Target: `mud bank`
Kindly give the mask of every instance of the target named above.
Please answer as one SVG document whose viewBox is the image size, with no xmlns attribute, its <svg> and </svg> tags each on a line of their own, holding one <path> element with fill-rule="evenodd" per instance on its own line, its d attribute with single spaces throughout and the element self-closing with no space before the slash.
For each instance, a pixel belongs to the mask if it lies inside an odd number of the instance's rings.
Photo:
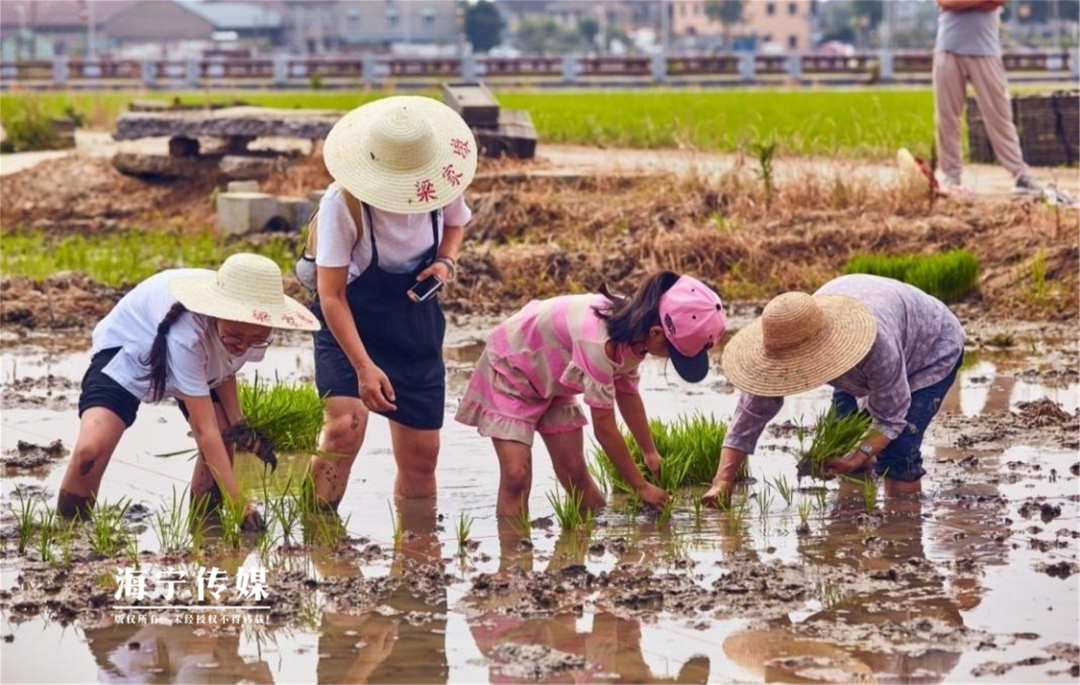
<svg viewBox="0 0 1080 685">
<path fill-rule="evenodd" d="M 971 249 L 983 262 L 979 288 L 962 303 L 980 316 L 1003 313 L 1035 320 L 1075 320 L 1080 310 L 1077 211 L 1052 209 L 1030 199 L 939 199 L 931 205 L 924 196 L 903 188 L 837 176 L 813 176 L 781 182 L 774 197 L 767 198 L 750 169 L 740 167 L 717 179 L 670 176 L 623 179 L 600 176 L 562 180 L 520 176 L 512 166 L 500 165 L 467 193 L 474 212 L 460 260 L 460 278 L 441 296 L 447 309 L 463 313 L 506 313 L 534 298 L 569 292 L 595 291 L 603 282 L 623 290 L 632 289 L 644 275 L 660 268 L 691 272 L 715 284 L 727 301 L 761 301 L 789 289 L 812 290 L 838 273 L 850 255 L 864 251 L 934 253 L 955 248 Z M 99 176 L 114 173 L 106 160 L 74 158 L 50 162 L 0 179 L 0 191 L 15 201 L 5 202 L 0 221 L 6 230 L 43 226 L 51 235 L 114 230 L 121 227 L 207 229 L 214 223 L 208 199 L 213 185 L 150 187 L 143 193 L 127 186 L 135 180 L 85 186 L 56 184 L 58 197 L 31 203 L 25 198 L 51 174 Z M 5 278 L 3 322 L 7 327 L 58 328 L 89 325 L 120 293 L 63 277 L 37 285 Z M 319 157 L 297 163 L 265 184 L 270 192 L 304 194 L 329 182 Z M 1032 280 L 1035 260 L 1045 260 L 1045 288 Z M 292 293 L 305 294 L 293 284 Z"/>
</svg>

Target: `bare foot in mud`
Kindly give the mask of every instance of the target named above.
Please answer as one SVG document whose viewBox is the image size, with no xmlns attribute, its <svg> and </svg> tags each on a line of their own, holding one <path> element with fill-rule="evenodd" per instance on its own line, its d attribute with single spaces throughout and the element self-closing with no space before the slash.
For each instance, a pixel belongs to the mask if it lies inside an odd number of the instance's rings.
<svg viewBox="0 0 1080 685">
<path fill-rule="evenodd" d="M 885 479 L 885 492 L 888 497 L 893 497 L 919 495 L 921 492 L 921 480 L 910 482 L 889 479 Z"/>
</svg>

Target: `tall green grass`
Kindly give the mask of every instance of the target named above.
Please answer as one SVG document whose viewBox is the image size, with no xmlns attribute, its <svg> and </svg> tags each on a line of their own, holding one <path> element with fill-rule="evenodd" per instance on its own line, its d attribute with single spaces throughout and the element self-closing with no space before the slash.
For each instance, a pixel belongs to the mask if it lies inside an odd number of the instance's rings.
<svg viewBox="0 0 1080 685">
<path fill-rule="evenodd" d="M 726 424 L 710 415 L 696 413 L 667 423 L 657 419 L 650 421 L 650 428 L 655 445 L 663 458 L 659 478 L 654 478 L 645 465 L 643 453 L 629 432 L 624 432 L 624 439 L 639 470 L 646 479 L 670 492 L 685 486 L 710 484 L 715 474 L 727 428 Z M 627 494 L 631 493 L 631 488 L 602 449 L 597 445 L 592 453 L 592 471 L 604 474 L 600 477 L 614 489 Z"/>
<path fill-rule="evenodd" d="M 283 237 L 274 237 L 257 245 L 239 241 L 226 244 L 212 231 L 193 232 L 132 230 L 107 234 L 52 236 L 37 230 L 5 230 L 0 234 L 0 277 L 24 276 L 40 281 L 60 271 L 82 271 L 95 280 L 111 286 L 136 283 L 164 269 L 184 267 L 217 268 L 227 256 L 239 252 L 255 252 L 271 258 L 285 270 L 290 268 L 295 258 L 293 246 Z"/>
<path fill-rule="evenodd" d="M 960 248 L 938 255 L 924 255 L 916 254 L 894 255 L 871 254 L 857 255 L 849 259 L 844 268 L 844 274 L 862 273 L 888 277 L 908 283 L 947 303 L 957 302 L 974 288 L 977 282 L 980 268 L 979 259 L 971 252 Z"/>
</svg>

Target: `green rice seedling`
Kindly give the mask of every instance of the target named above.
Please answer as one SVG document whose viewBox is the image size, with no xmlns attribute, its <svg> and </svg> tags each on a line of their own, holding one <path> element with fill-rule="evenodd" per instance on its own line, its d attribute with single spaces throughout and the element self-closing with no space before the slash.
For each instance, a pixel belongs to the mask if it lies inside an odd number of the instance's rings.
<svg viewBox="0 0 1080 685">
<path fill-rule="evenodd" d="M 819 511 L 824 511 L 827 503 L 828 491 L 824 488 L 820 488 L 815 491 L 816 507 Z"/>
<path fill-rule="evenodd" d="M 766 198 L 766 207 L 771 207 L 774 193 L 774 170 L 773 163 L 778 147 L 777 141 L 773 140 L 768 142 L 760 142 L 751 146 L 751 152 L 758 162 L 758 167 L 755 171 L 759 179 L 763 182 Z"/>
<path fill-rule="evenodd" d="M 603 463 L 604 459 L 599 456 L 599 453 L 594 452 L 586 461 L 588 471 L 605 496 L 610 494 L 613 486 L 610 473 Z"/>
<path fill-rule="evenodd" d="M 701 494 L 695 494 L 691 496 L 691 503 L 693 508 L 695 521 L 697 525 L 700 525 L 704 506 L 703 500 Z"/>
<path fill-rule="evenodd" d="M 57 531 L 61 552 L 61 560 L 64 566 L 70 566 L 72 562 L 72 549 L 79 526 L 81 520 L 76 515 L 63 524 L 63 519 L 59 519 L 57 523 Z"/>
<path fill-rule="evenodd" d="M 586 522 L 582 512 L 583 493 L 573 488 L 569 489 L 564 496 L 561 490 L 557 488 L 554 492 L 547 493 L 547 498 L 554 510 L 555 515 L 561 529 L 565 531 L 571 531 L 583 527 Z"/>
<path fill-rule="evenodd" d="M 403 526 L 401 522 L 397 517 L 394 509 L 392 503 L 388 500 L 388 507 L 391 519 L 394 548 L 398 551 L 401 547 L 403 538 Z"/>
<path fill-rule="evenodd" d="M 745 519 L 748 503 L 746 495 L 738 498 L 731 498 L 726 509 L 726 512 L 729 523 L 733 528 L 741 527 Z"/>
<path fill-rule="evenodd" d="M 626 508 L 628 516 L 632 520 L 636 519 L 641 507 L 641 499 L 635 490 L 627 495 L 626 500 Z"/>
<path fill-rule="evenodd" d="M 203 548 L 205 540 L 210 508 L 210 497 L 209 493 L 190 498 L 185 518 L 185 529 L 189 531 L 192 549 L 199 555 Z"/>
<path fill-rule="evenodd" d="M 813 501 L 805 497 L 801 497 L 797 506 L 799 521 L 798 533 L 804 534 L 809 532 L 809 516 L 813 513 L 814 507 Z"/>
<path fill-rule="evenodd" d="M 122 542 L 122 548 L 128 561 L 137 568 L 139 565 L 138 538 L 132 531 L 125 529 Z"/>
<path fill-rule="evenodd" d="M 240 422 L 223 432 L 223 437 L 234 442 L 244 442 L 258 440 L 259 447 L 256 456 L 276 469 L 278 453 L 313 453 L 317 451 L 318 438 L 324 425 L 323 402 L 314 387 L 308 384 L 290 384 L 275 380 L 273 384 L 261 381 L 257 374 L 253 383 L 241 383 L 238 387 L 238 394 L 243 416 Z"/>
<path fill-rule="evenodd" d="M 256 538 L 255 544 L 260 560 L 264 566 L 270 566 L 271 559 L 276 539 L 272 532 L 272 528 L 269 523 L 267 530 L 259 532 Z"/>
<path fill-rule="evenodd" d="M 866 510 L 869 513 L 873 512 L 876 507 L 879 497 L 880 485 L 885 476 L 884 472 L 883 474 L 877 476 L 869 474 L 860 478 L 856 478 L 848 476 L 843 476 L 844 480 L 860 487 L 863 497 Z"/>
<path fill-rule="evenodd" d="M 1046 303 L 1049 293 L 1049 287 L 1046 278 L 1047 269 L 1046 262 L 1046 254 L 1045 249 L 1040 247 L 1036 252 L 1031 264 L 1030 271 L 1030 282 L 1028 286 L 1028 298 L 1033 304 L 1041 306 Z"/>
<path fill-rule="evenodd" d="M 673 493 L 683 485 L 686 479 L 691 463 L 690 453 L 685 451 L 672 454 L 662 460 L 657 481 L 659 486 L 669 493 Z"/>
<path fill-rule="evenodd" d="M 969 293 L 977 284 L 980 268 L 980 261 L 971 251 L 956 249 L 942 254 L 934 255 L 911 254 L 895 255 L 870 254 L 856 255 L 849 259 L 844 268 L 844 274 L 863 273 L 884 276 L 908 283 L 947 303 L 956 302 Z"/>
<path fill-rule="evenodd" d="M 218 508 L 222 541 L 227 549 L 238 550 L 242 547 L 244 538 L 243 526 L 248 503 L 245 497 L 233 497 L 227 493 L 223 493 L 222 505 Z"/>
<path fill-rule="evenodd" d="M 461 511 L 456 527 L 456 534 L 459 554 L 464 555 L 466 552 L 466 544 L 468 544 L 473 518 Z"/>
<path fill-rule="evenodd" d="M 791 505 L 793 494 L 793 486 L 786 480 L 786 476 L 781 476 L 776 478 L 771 482 L 766 479 L 766 485 L 775 489 L 785 502 L 786 507 Z"/>
<path fill-rule="evenodd" d="M 17 523 L 18 540 L 17 547 L 19 554 L 24 554 L 33 535 L 36 517 L 36 511 L 37 501 L 33 498 L 24 498 L 20 491 L 18 495 L 19 503 L 19 508 L 13 510 Z"/>
<path fill-rule="evenodd" d="M 864 441 L 873 420 L 866 412 L 856 412 L 842 416 L 838 414 L 835 406 L 830 406 L 829 410 L 820 416 L 816 424 L 813 438 L 809 448 L 800 455 L 797 471 L 800 478 L 806 475 L 819 479 L 824 477 L 824 469 L 830 461 L 844 457 L 857 448 Z"/>
<path fill-rule="evenodd" d="M 655 419 L 650 422 L 650 429 L 656 448 L 663 458 L 659 478 L 654 478 L 645 465 L 644 456 L 638 444 L 628 432 L 624 432 L 624 439 L 639 471 L 647 480 L 671 492 L 681 487 L 696 485 L 709 485 L 714 477 L 727 428 L 726 424 L 709 415 L 696 413 L 688 416 L 683 416 L 671 422 L 665 422 Z M 632 495 L 632 488 L 601 448 L 596 446 L 591 456 L 590 471 L 598 480 L 602 479 L 609 484 L 608 491 Z M 598 472 L 604 475 L 597 477 Z"/>
<path fill-rule="evenodd" d="M 528 508 L 527 503 L 523 500 L 515 519 L 515 524 L 520 535 L 524 537 L 531 537 L 532 529 L 532 525 Z"/>
<path fill-rule="evenodd" d="M 768 519 L 768 517 L 773 501 L 773 496 L 769 488 L 767 487 L 756 493 L 756 501 L 758 508 L 760 517 L 763 522 Z"/>
<path fill-rule="evenodd" d="M 179 496 L 174 486 L 172 491 L 171 500 L 162 502 L 162 508 L 155 512 L 154 518 L 151 524 L 156 536 L 160 550 L 164 553 L 175 553 L 184 552 L 192 546 L 191 507 L 197 506 L 194 502 L 188 505 L 188 511 L 185 511 L 184 502 L 189 499 L 187 495 L 188 490 L 186 486 Z"/>
<path fill-rule="evenodd" d="M 123 550 L 128 536 L 127 525 L 124 518 L 130 502 L 126 497 L 113 504 L 98 503 L 95 507 L 90 529 L 90 544 L 93 551 L 105 557 L 113 557 Z"/>
<path fill-rule="evenodd" d="M 660 512 L 657 518 L 657 530 L 661 529 L 666 524 L 670 521 L 674 511 L 674 498 L 669 498 L 668 501 Z"/>
<path fill-rule="evenodd" d="M 35 545 L 42 561 L 51 562 L 56 561 L 51 548 L 57 539 L 58 528 L 57 523 L 57 511 L 44 502 L 38 517 L 36 527 Z"/>
<path fill-rule="evenodd" d="M 295 529 L 301 523 L 302 509 L 295 491 L 299 491 L 300 488 L 293 488 L 291 475 L 286 482 L 281 492 L 275 495 L 271 492 L 265 475 L 263 481 L 264 500 L 268 518 L 267 523 L 268 527 L 275 525 L 280 526 L 282 542 L 290 545 L 295 538 Z"/>
</svg>

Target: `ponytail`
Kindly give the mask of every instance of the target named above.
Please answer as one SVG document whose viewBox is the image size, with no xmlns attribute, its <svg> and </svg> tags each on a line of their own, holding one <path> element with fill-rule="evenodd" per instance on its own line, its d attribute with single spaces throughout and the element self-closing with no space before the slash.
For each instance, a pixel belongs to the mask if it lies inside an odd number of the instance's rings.
<svg viewBox="0 0 1080 685">
<path fill-rule="evenodd" d="M 675 284 L 680 275 L 670 271 L 661 271 L 651 276 L 643 283 L 632 297 L 628 297 L 611 293 L 605 284 L 600 289 L 600 293 L 608 299 L 608 304 L 595 307 L 595 313 L 606 322 L 609 336 L 615 343 L 626 344 L 645 339 L 651 327 L 660 325 L 659 304 L 661 296 Z"/>
<path fill-rule="evenodd" d="M 167 338 L 170 328 L 182 315 L 188 311 L 182 303 L 176 302 L 169 310 L 158 326 L 156 334 L 149 353 L 140 361 L 149 367 L 148 372 L 138 380 L 150 380 L 150 393 L 152 402 L 159 402 L 163 397 L 166 389 L 167 381 L 168 351 Z"/>
</svg>

